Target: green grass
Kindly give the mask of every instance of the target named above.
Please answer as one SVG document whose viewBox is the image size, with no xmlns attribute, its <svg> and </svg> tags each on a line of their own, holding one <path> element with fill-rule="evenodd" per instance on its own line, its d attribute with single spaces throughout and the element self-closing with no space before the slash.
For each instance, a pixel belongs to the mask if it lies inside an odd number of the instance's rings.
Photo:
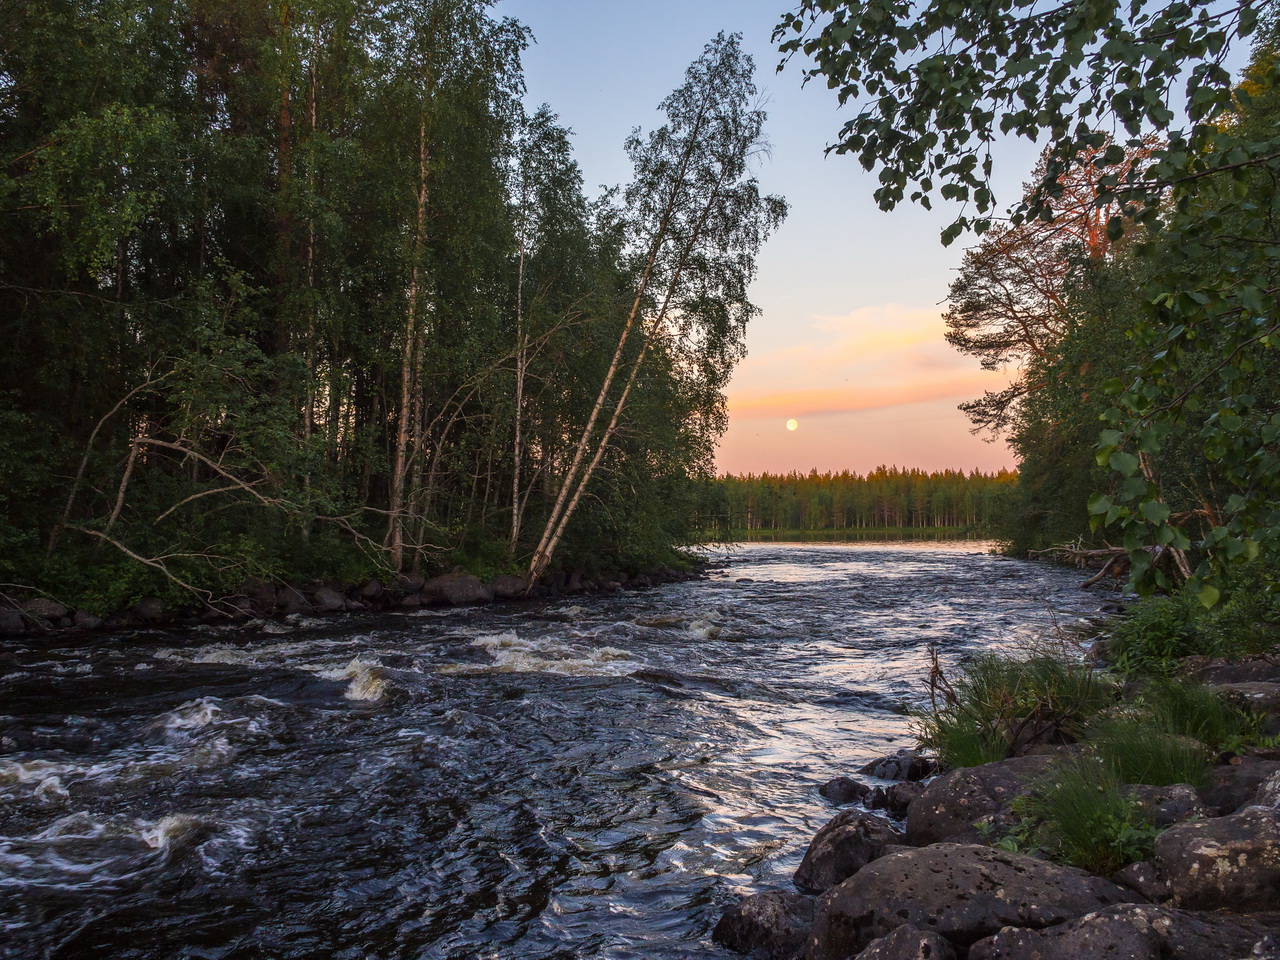
<svg viewBox="0 0 1280 960">
<path fill-rule="evenodd" d="M 1200 742 L 1188 736 L 1173 733 L 1149 717 L 1139 715 L 1110 718 L 1098 723 L 1089 741 L 1099 758 L 1121 783 L 1160 786 L 1184 783 L 1199 787 L 1207 783 L 1211 761 L 1208 749 Z"/>
</svg>

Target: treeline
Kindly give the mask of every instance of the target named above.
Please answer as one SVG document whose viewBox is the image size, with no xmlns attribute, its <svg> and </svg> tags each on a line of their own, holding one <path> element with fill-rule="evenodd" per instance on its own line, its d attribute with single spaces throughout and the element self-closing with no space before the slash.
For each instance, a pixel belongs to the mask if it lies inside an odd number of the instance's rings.
<svg viewBox="0 0 1280 960">
<path fill-rule="evenodd" d="M 209 598 L 249 577 L 339 579 L 465 564 L 540 574 L 553 564 L 642 566 L 697 538 L 696 511 L 726 417 L 721 390 L 742 350 L 756 250 L 786 212 L 781 199 L 761 196 L 748 165 L 764 145 L 750 62 L 733 36 L 715 39 L 664 103 L 664 126 L 625 144 L 636 173 L 629 186 L 589 199 L 564 130 L 548 107 L 527 115 L 520 58 L 529 33 L 479 0 L 54 0 L 0 5 L 0 575 L 0 579 L 106 607 L 161 588 Z"/>
<path fill-rule="evenodd" d="M 994 473 L 908 469 L 881 466 L 865 475 L 847 471 L 820 474 L 814 469 L 808 473 L 725 475 L 717 481 L 718 521 L 730 534 L 757 531 L 852 531 L 889 528 L 906 529 L 947 528 L 977 533 L 991 531 L 1011 499 L 1017 480 L 1016 472 L 1005 470 Z"/>
</svg>

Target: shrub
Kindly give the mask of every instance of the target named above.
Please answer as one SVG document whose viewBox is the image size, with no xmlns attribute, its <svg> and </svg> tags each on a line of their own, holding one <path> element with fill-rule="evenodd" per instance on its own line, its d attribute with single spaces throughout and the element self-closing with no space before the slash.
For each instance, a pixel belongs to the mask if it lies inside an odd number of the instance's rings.
<svg viewBox="0 0 1280 960">
<path fill-rule="evenodd" d="M 1016 802 L 1014 811 L 1038 823 L 1035 833 L 1052 859 L 1103 875 L 1108 875 L 1130 863 L 1150 858 L 1154 851 L 1154 842 L 1159 833 L 1145 808 L 1129 793 L 1124 783 L 1108 765 L 1096 757 L 1076 757 L 1062 762 L 1040 783 L 1033 794 Z"/>
<path fill-rule="evenodd" d="M 942 762 L 955 766 L 966 766 L 1012 756 L 1021 748 L 1036 743 L 1057 743 L 1073 741 L 1088 721 L 1114 700 L 1111 686 L 1084 663 L 1070 660 L 1067 655 L 1038 653 L 1020 658 L 996 654 L 981 654 L 964 663 L 955 682 L 947 680 L 935 655 L 930 681 L 931 707 L 915 721 L 921 743 L 936 750 Z"/>
<path fill-rule="evenodd" d="M 1117 621 L 1106 648 L 1116 670 L 1127 675 L 1142 674 L 1164 676 L 1172 674 L 1181 658 L 1197 654 L 1215 655 L 1220 647 L 1209 629 L 1202 605 L 1194 597 L 1176 595 L 1146 599 L 1133 606 L 1128 617 Z"/>
</svg>

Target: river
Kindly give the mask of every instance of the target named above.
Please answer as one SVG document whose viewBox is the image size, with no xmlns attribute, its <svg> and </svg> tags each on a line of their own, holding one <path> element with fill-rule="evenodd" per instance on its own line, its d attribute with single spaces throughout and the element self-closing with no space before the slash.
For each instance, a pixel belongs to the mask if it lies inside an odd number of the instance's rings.
<svg viewBox="0 0 1280 960">
<path fill-rule="evenodd" d="M 985 555 L 975 544 L 754 545 L 713 552 L 709 577 L 641 592 L 465 609 L 11 642 L 0 650 L 0 956 L 7 958 L 502 958 L 506 960 L 731 957 L 709 939 L 722 910 L 742 893 L 786 888 L 810 837 L 834 812 L 815 790 L 822 782 L 912 742 L 907 707 L 919 702 L 930 644 L 951 663 L 969 653 L 1042 635 L 1098 609 L 1076 571 Z"/>
</svg>

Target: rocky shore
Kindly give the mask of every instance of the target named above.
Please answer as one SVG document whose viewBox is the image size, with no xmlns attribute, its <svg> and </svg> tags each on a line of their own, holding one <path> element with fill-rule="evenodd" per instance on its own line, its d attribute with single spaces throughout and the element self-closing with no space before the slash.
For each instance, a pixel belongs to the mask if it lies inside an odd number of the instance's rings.
<svg viewBox="0 0 1280 960">
<path fill-rule="evenodd" d="M 1018 801 L 1038 789 L 1056 756 L 1086 749 L 1078 744 L 1030 747 L 1021 755 L 978 766 L 941 770 L 920 752 L 904 751 L 820 786 L 819 793 L 841 809 L 814 837 L 794 878 L 795 890 L 749 895 L 727 911 L 714 930 L 714 940 L 755 960 L 930 960 L 1280 960 L 1280 749 L 1266 746 L 1220 756 L 1203 786 L 1132 787 L 1160 829 L 1153 856 L 1103 877 L 992 841 L 1016 827 Z M 1221 695 L 1252 706 L 1272 744 L 1280 727 L 1280 664 L 1263 657 L 1239 664 L 1203 659 L 1186 664 L 1186 672 Z"/>
<path fill-rule="evenodd" d="M 527 581 L 518 575 L 500 575 L 485 581 L 460 569 L 428 579 L 415 575 L 403 575 L 385 584 L 377 578 L 346 586 L 334 582 L 276 583 L 258 579 L 247 580 L 236 592 L 199 606 L 170 604 L 157 597 L 143 597 L 128 608 L 104 616 L 74 608 L 52 597 L 34 597 L 23 600 L 0 601 L 0 637 L 72 631 L 83 632 L 169 624 L 195 620 L 232 621 L 292 616 L 335 616 L 347 613 L 474 605 L 494 602 L 646 589 L 699 576 L 699 569 L 686 572 L 667 567 L 632 575 L 617 570 L 595 579 L 578 572 L 553 572 L 529 588 Z"/>
</svg>

